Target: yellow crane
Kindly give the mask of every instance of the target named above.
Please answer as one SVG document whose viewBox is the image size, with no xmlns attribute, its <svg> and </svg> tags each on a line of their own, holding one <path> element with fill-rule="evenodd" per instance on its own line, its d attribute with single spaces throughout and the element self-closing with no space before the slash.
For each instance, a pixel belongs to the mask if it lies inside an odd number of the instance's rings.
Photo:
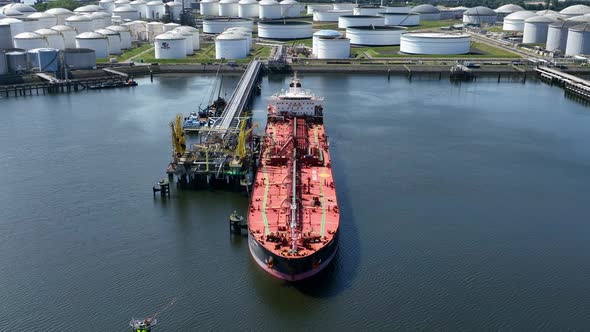
<svg viewBox="0 0 590 332">
<path fill-rule="evenodd" d="M 250 135 L 254 128 L 258 127 L 258 125 L 256 122 L 250 129 L 246 130 L 245 131 L 246 123 L 247 121 L 243 120 L 241 124 L 240 131 L 239 136 L 238 134 L 238 139 L 236 151 L 236 156 L 242 159 L 246 156 L 247 152 L 246 143 L 247 137 Z"/>
<path fill-rule="evenodd" d="M 175 121 L 170 122 L 171 131 L 171 135 L 173 150 L 173 157 L 178 158 L 183 155 L 186 149 L 186 144 L 182 127 L 182 114 L 177 114 Z"/>
</svg>

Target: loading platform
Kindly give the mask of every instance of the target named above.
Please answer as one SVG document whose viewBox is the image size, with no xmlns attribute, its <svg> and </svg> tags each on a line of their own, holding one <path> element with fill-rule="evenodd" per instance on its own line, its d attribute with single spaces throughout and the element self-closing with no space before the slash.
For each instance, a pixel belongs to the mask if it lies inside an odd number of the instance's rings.
<svg viewBox="0 0 590 332">
<path fill-rule="evenodd" d="M 558 69 L 542 66 L 540 66 L 535 69 L 541 78 L 543 80 L 551 84 L 555 84 L 559 85 L 563 87 L 567 93 L 570 93 L 585 100 L 590 101 L 590 81 L 581 78 L 564 72 Z"/>
</svg>

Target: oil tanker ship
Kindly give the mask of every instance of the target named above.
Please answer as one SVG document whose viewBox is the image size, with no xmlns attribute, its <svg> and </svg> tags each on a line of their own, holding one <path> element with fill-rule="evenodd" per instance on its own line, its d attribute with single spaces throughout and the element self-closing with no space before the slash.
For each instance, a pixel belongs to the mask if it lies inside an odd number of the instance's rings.
<svg viewBox="0 0 590 332">
<path fill-rule="evenodd" d="M 258 169 L 253 188 L 248 215 L 248 241 L 251 254 L 258 265 L 273 276 L 289 281 L 297 281 L 313 276 L 330 264 L 338 248 L 339 226 L 339 210 L 331 165 L 328 140 L 324 130 L 322 98 L 302 88 L 300 80 L 296 76 L 290 81 L 289 89 L 269 97 L 268 116 Z"/>
</svg>

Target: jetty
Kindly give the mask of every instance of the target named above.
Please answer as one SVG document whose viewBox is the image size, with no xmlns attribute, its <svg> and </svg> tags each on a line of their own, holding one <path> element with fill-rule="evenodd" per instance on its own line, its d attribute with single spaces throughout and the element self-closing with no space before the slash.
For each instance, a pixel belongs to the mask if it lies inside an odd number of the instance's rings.
<svg viewBox="0 0 590 332">
<path fill-rule="evenodd" d="M 558 69 L 544 66 L 540 66 L 536 68 L 536 70 L 542 80 L 547 82 L 551 84 L 555 84 L 563 87 L 567 93 L 570 93 L 576 96 L 586 100 L 590 100 L 590 81 L 581 78 L 564 72 Z"/>
</svg>

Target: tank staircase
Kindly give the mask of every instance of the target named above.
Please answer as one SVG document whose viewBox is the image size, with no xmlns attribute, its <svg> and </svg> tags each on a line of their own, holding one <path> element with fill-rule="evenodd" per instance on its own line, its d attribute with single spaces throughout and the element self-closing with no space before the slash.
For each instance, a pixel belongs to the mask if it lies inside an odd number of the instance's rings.
<svg viewBox="0 0 590 332">
<path fill-rule="evenodd" d="M 566 92 L 572 94 L 585 100 L 590 102 L 590 81 L 581 78 L 564 72 L 558 69 L 544 66 L 538 66 L 535 70 L 539 75 L 542 80 L 552 85 L 555 84 L 563 87 Z"/>
</svg>

